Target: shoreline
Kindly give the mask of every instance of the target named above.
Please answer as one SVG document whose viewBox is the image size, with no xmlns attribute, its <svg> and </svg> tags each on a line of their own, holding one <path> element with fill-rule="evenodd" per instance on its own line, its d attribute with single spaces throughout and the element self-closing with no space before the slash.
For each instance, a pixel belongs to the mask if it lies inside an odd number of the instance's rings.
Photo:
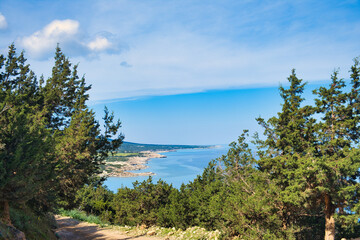
<svg viewBox="0 0 360 240">
<path fill-rule="evenodd" d="M 111 165 L 106 165 L 106 171 L 105 169 L 101 175 L 101 176 L 108 177 L 130 177 L 145 176 L 149 176 L 156 175 L 155 173 L 151 172 L 142 172 L 138 173 L 130 172 L 128 171 L 133 171 L 146 169 L 149 167 L 147 164 L 148 161 L 153 158 L 166 158 L 165 154 L 164 156 L 159 153 L 170 152 L 168 151 L 158 151 L 154 152 L 150 151 L 144 151 L 142 152 L 143 156 L 137 156 L 129 157 L 127 161 L 117 161 L 111 162 L 112 167 Z M 118 167 L 113 166 L 114 165 L 118 165 Z"/>
</svg>

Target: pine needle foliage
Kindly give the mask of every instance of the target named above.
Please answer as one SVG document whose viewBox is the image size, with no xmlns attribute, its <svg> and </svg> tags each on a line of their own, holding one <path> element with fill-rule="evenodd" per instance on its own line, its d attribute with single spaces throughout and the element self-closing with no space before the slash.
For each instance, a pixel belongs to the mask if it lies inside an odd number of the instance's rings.
<svg viewBox="0 0 360 240">
<path fill-rule="evenodd" d="M 360 162 L 359 140 L 360 136 L 360 98 L 359 94 L 360 80 L 359 58 L 356 58 L 350 72 L 350 82 L 338 78 L 338 71 L 334 71 L 330 78 L 330 84 L 314 91 L 314 105 L 305 105 L 302 94 L 306 86 L 293 69 L 288 79 L 288 87 L 280 86 L 279 91 L 283 101 L 281 111 L 275 116 L 267 120 L 258 117 L 257 122 L 264 128 L 264 135 L 255 134 L 249 146 L 249 134 L 246 130 L 236 142 L 231 143 L 227 154 L 211 162 L 201 175 L 188 184 L 183 184 L 179 190 L 175 189 L 161 181 L 155 184 L 150 180 L 135 184 L 133 189 L 123 188 L 107 200 L 107 212 L 112 223 L 119 224 L 139 225 L 155 224 L 166 227 L 186 228 L 198 225 L 209 230 L 219 229 L 224 239 L 231 239 L 235 237 L 242 239 L 329 239 L 353 238 L 359 236 L 360 230 L 359 218 Z M 87 205 L 87 209 L 94 209 L 96 205 L 92 206 Z M 85 195 L 95 191 L 90 188 Z"/>
<path fill-rule="evenodd" d="M 60 203 L 69 207 L 73 202 L 76 193 L 83 185 L 91 182 L 92 178 L 96 177 L 109 152 L 118 148 L 122 142 L 124 137 L 118 131 L 121 126 L 120 121 L 115 121 L 112 113 L 105 109 L 104 124 L 104 131 L 101 133 L 99 123 L 95 118 L 95 113 L 85 104 L 89 98 L 88 91 L 92 88 L 85 83 L 85 77 L 78 77 L 77 65 L 72 65 L 69 60 L 57 45 L 54 65 L 51 76 L 45 81 L 42 76 L 39 82 L 27 63 L 22 51 L 18 56 L 13 43 L 9 48 L 7 56 L 0 55 L 0 210 L 3 222 L 11 224 L 9 212 L 9 202 L 13 205 L 26 204 L 39 213 L 47 212 Z"/>
</svg>

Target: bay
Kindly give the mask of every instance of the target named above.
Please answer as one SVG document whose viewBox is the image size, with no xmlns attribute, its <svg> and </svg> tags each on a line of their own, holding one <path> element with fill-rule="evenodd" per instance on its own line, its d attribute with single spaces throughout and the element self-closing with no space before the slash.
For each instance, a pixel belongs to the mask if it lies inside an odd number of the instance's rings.
<svg viewBox="0 0 360 240">
<path fill-rule="evenodd" d="M 134 172 L 152 172 L 157 175 L 152 176 L 154 183 L 161 179 L 179 189 L 183 182 L 186 184 L 195 179 L 197 175 L 200 175 L 211 160 L 215 159 L 227 153 L 229 147 L 225 146 L 218 146 L 214 148 L 200 149 L 183 149 L 171 152 L 160 153 L 168 157 L 164 158 L 154 158 L 149 160 L 148 163 L 149 168 L 137 171 L 131 171 Z M 109 177 L 104 183 L 111 191 L 116 192 L 118 188 L 127 187 L 132 188 L 135 181 L 143 181 L 149 178 L 148 176 L 139 176 L 137 177 L 129 177 L 125 178 L 121 177 Z"/>
</svg>

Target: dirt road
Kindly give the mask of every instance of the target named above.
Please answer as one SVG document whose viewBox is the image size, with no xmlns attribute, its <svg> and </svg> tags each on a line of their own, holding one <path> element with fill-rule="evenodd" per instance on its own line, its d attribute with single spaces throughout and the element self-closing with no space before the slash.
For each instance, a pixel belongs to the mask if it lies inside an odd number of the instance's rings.
<svg viewBox="0 0 360 240">
<path fill-rule="evenodd" d="M 165 238 L 152 237 L 144 235 L 138 236 L 134 236 L 126 235 L 126 233 L 111 229 L 101 228 L 94 224 L 83 222 L 78 221 L 68 217 L 62 217 L 58 216 L 56 218 L 58 226 L 56 233 L 60 238 L 62 240 L 122 240 L 128 240 L 132 239 L 137 240 L 159 240 Z"/>
</svg>

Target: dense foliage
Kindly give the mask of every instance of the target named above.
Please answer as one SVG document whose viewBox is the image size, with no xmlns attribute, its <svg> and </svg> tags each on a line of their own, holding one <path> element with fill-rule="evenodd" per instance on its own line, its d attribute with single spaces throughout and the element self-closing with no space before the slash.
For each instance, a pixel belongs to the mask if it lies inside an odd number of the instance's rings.
<svg viewBox="0 0 360 240">
<path fill-rule="evenodd" d="M 283 229 L 281 219 L 277 214 L 278 209 L 277 202 L 278 188 L 267 179 L 264 174 L 256 170 L 253 165 L 255 160 L 251 155 L 249 148 L 245 142 L 245 132 L 237 143 L 233 143 L 228 155 L 210 163 L 201 175 L 187 185 L 183 184 L 180 189 L 174 188 L 163 181 L 153 182 L 151 176 L 148 180 L 141 182 L 135 182 L 133 188 L 119 188 L 116 194 L 101 186 L 87 186 L 78 192 L 77 201 L 79 208 L 89 213 L 98 215 L 105 221 L 113 224 L 126 225 L 142 225 L 149 226 L 156 225 L 166 227 L 174 227 L 184 229 L 194 226 L 204 227 L 209 230 L 220 229 L 223 233 L 223 237 L 228 238 L 235 236 L 240 236 L 246 239 L 291 239 L 294 233 Z"/>
<path fill-rule="evenodd" d="M 350 72 L 350 84 L 346 87 L 346 82 L 338 77 L 337 70 L 332 74 L 330 85 L 314 90 L 314 105 L 304 105 L 302 94 L 306 84 L 297 77 L 294 69 L 288 79 L 289 88 L 280 87 L 280 94 L 283 100 L 281 112 L 268 120 L 256 119 L 264 129 L 264 137 L 254 136 L 252 143 L 257 149 L 250 149 L 247 141 L 249 132 L 245 131 L 237 141 L 230 144 L 230 148 L 227 154 L 209 164 L 201 176 L 178 190 L 161 181 L 155 184 L 150 179 L 141 183 L 136 182 L 133 189 L 121 188 L 115 194 L 100 186 L 88 186 L 80 191 L 77 197 L 80 208 L 90 213 L 99 214 L 105 220 L 115 224 L 142 225 L 158 225 L 168 227 L 184 228 L 195 226 L 221 230 L 224 238 L 238 237 L 242 239 L 335 239 L 359 236 L 359 181 L 360 153 L 358 143 L 360 139 L 360 110 L 359 81 L 360 71 L 359 62 L 356 58 Z"/>
<path fill-rule="evenodd" d="M 56 48 L 55 61 L 51 76 L 45 81 L 42 76 L 39 82 L 27 63 L 23 52 L 17 55 L 15 46 L 11 45 L 7 56 L 0 55 L 0 214 L 2 222 L 11 224 L 9 207 L 31 209 L 38 214 L 42 214 L 60 205 L 70 207 L 73 202 L 76 192 L 83 186 L 92 182 L 92 178 L 96 177 L 109 151 L 117 149 L 122 142 L 123 136 L 117 133 L 121 122 L 115 122 L 112 114 L 106 109 L 104 119 L 105 124 L 103 133 L 101 133 L 99 124 L 93 111 L 89 109 L 86 103 L 89 97 L 87 93 L 90 88 L 85 82 L 84 77 L 78 78 L 77 65 L 73 66 L 62 52 L 59 47 Z M 116 138 L 110 142 L 111 136 Z"/>
<path fill-rule="evenodd" d="M 97 215 L 104 221 L 116 224 L 174 227 L 184 229 L 195 225 L 210 230 L 221 230 L 223 238 L 258 239 L 323 239 L 328 240 L 358 236 L 360 232 L 359 216 L 360 164 L 360 72 L 359 59 L 355 59 L 350 71 L 350 82 L 339 79 L 337 70 L 332 74 L 330 85 L 314 90 L 314 105 L 304 105 L 302 94 L 306 85 L 293 71 L 288 79 L 289 87 L 280 87 L 280 95 L 283 100 L 282 109 L 277 115 L 267 120 L 258 117 L 257 122 L 264 128 L 264 135 L 255 134 L 252 141 L 256 149 L 248 147 L 248 131 L 244 131 L 237 141 L 232 143 L 227 154 L 211 162 L 201 175 L 188 184 L 183 184 L 179 190 L 163 181 L 153 182 L 151 178 L 143 182 L 135 182 L 133 188 L 120 188 L 115 194 L 103 187 L 97 176 L 109 152 L 118 149 L 124 138 L 118 131 L 121 124 L 105 109 L 103 134 L 93 112 L 86 104 L 90 87 L 86 85 L 84 77 L 78 78 L 77 65 L 73 66 L 57 46 L 55 56 L 55 61 L 51 76 L 46 80 L 42 77 L 38 80 L 27 64 L 23 52 L 17 56 L 15 46 L 11 45 L 7 56 L 0 55 L 0 229 L 13 224 L 30 234 L 28 222 L 40 215 L 39 222 L 46 221 L 47 212 L 59 206 L 70 209 L 76 206 L 88 213 Z M 133 148 L 158 148 L 164 146 L 127 144 Z M 39 231 L 35 239 L 47 238 L 46 226 L 44 231 Z"/>
<path fill-rule="evenodd" d="M 117 149 L 118 152 L 125 153 L 136 153 L 144 151 L 171 151 L 181 149 L 187 149 L 202 148 L 206 148 L 211 146 L 197 145 L 173 145 L 153 144 L 144 144 L 128 142 L 124 141 L 122 145 Z"/>
<path fill-rule="evenodd" d="M 272 180 L 280 187 L 281 201 L 283 205 L 282 220 L 285 228 L 296 223 L 301 216 L 314 216 L 323 214 L 325 222 L 325 239 L 334 239 L 336 234 L 335 222 L 341 227 L 358 225 L 359 214 L 357 214 L 359 194 L 360 161 L 359 136 L 360 98 L 358 93 L 359 89 L 359 62 L 356 58 L 351 69 L 350 86 L 346 88 L 345 80 L 338 79 L 338 71 L 333 72 L 329 87 L 321 87 L 314 91 L 315 96 L 315 106 L 300 106 L 303 99 L 301 95 L 305 85 L 296 76 L 294 70 L 289 79 L 290 85 L 289 89 L 280 88 L 281 97 L 284 101 L 282 110 L 277 116 L 270 119 L 266 122 L 262 119 L 257 119 L 265 128 L 266 140 L 261 142 L 261 146 L 265 149 L 260 155 L 259 166 L 260 170 L 269 174 Z"/>
</svg>

